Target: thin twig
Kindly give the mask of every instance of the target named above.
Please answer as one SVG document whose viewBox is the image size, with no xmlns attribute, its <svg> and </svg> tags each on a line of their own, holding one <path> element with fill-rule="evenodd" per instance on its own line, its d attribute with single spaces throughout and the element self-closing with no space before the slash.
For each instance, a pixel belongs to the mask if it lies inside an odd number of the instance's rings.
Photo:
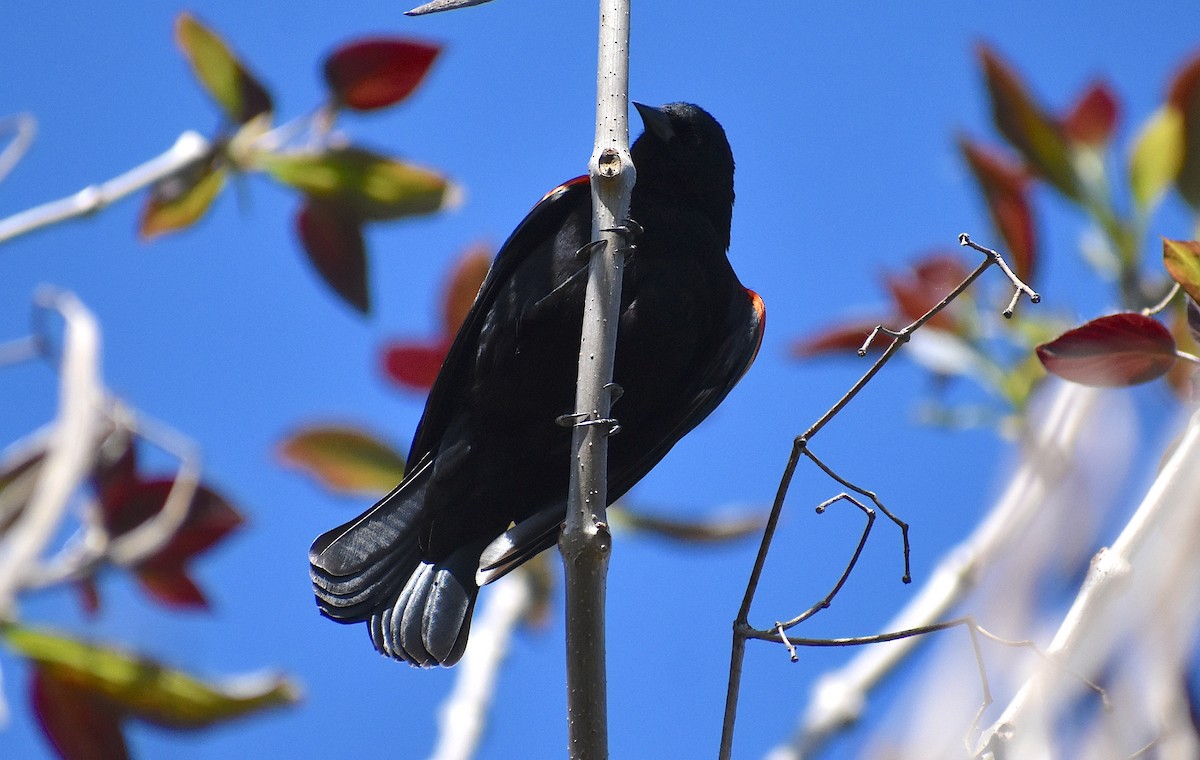
<svg viewBox="0 0 1200 760">
<path fill-rule="evenodd" d="M 842 493 L 817 505 L 816 510 L 819 514 L 824 512 L 828 505 L 842 500 L 849 501 L 863 511 L 867 518 L 864 528 L 854 552 L 839 578 L 826 596 L 799 615 L 787 621 L 777 622 L 775 627 L 782 634 L 786 630 L 792 628 L 820 611 L 830 607 L 833 599 L 842 588 L 856 565 L 867 542 L 876 517 L 875 511 L 863 504 L 846 493 Z M 791 657 L 795 658 L 794 650 Z"/>
<path fill-rule="evenodd" d="M 0 153 L 0 180 L 1 182 L 26 154 L 31 146 L 36 135 L 37 127 L 36 119 L 30 114 L 22 113 L 0 119 L 0 136 L 12 133 L 12 138 Z"/>
<path fill-rule="evenodd" d="M 1068 383 L 1059 383 L 1039 426 L 1029 435 L 1022 450 L 1021 461 L 1004 492 L 975 531 L 961 543 L 947 551 L 917 595 L 882 628 L 886 630 L 913 629 L 934 623 L 965 597 L 975 585 L 983 570 L 1020 540 L 1045 500 L 1070 474 L 1070 456 L 1087 429 L 1085 423 L 1092 418 L 1100 398 L 1099 390 Z M 824 675 L 813 685 L 800 727 L 790 742 L 791 754 L 812 754 L 837 732 L 857 721 L 868 694 L 911 653 L 918 640 L 909 638 L 887 647 L 867 648 L 837 670 Z"/>
<path fill-rule="evenodd" d="M 808 448 L 811 439 L 847 405 L 886 364 L 911 337 L 912 333 L 945 308 L 974 282 L 992 264 L 998 265 L 1013 284 L 1018 296 L 1024 292 L 1034 304 L 1040 301 L 1040 296 L 1017 278 L 998 253 L 973 243 L 967 234 L 959 235 L 959 243 L 986 254 L 986 258 L 956 287 L 939 302 L 911 324 L 898 331 L 880 325 L 874 329 L 860 351 L 863 355 L 871 341 L 882 331 L 892 336 L 892 341 L 871 366 L 834 405 L 793 442 L 792 450 L 780 481 L 759 549 L 752 567 L 745 594 L 734 624 L 729 678 L 719 757 L 726 760 L 732 756 L 732 743 L 746 640 L 754 630 L 748 622 L 749 611 L 757 590 L 786 496 L 801 456 L 809 456 L 824 471 L 851 489 L 868 496 L 902 529 L 905 557 L 905 581 L 910 580 L 907 526 L 875 499 L 874 495 L 844 481 L 812 456 Z M 1010 317 L 1016 301 L 1016 296 L 1004 312 L 1006 317 Z"/>
<path fill-rule="evenodd" d="M 1181 285 L 1176 281 L 1164 297 L 1155 305 L 1142 309 L 1141 313 L 1146 316 L 1153 316 L 1165 310 L 1181 289 Z"/>
<path fill-rule="evenodd" d="M 65 198 L 43 204 L 0 220 L 0 243 L 64 221 L 89 215 L 131 194 L 156 183 L 205 155 L 209 148 L 209 142 L 197 132 L 187 131 L 179 136 L 173 146 L 162 154 L 112 179 L 97 185 L 91 185 Z"/>
<path fill-rule="evenodd" d="M 1013 285 L 1015 292 L 1008 306 L 1002 313 L 1005 318 L 1011 318 L 1013 314 L 1020 295 L 1024 294 L 1028 296 L 1031 303 L 1035 304 L 1039 303 L 1041 299 L 1039 294 L 1033 290 L 1016 276 L 998 252 L 974 243 L 966 232 L 959 235 L 959 245 L 967 246 L 987 255 L 991 261 L 997 264 L 1005 274 Z"/>
</svg>

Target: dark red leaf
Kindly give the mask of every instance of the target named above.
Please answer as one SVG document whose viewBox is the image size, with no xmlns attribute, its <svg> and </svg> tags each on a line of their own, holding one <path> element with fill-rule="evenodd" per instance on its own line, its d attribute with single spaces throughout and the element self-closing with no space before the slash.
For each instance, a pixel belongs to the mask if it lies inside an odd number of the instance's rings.
<svg viewBox="0 0 1200 760">
<path fill-rule="evenodd" d="M 885 283 L 901 316 L 910 323 L 921 317 L 942 300 L 969 275 L 969 271 L 956 254 L 936 253 L 928 255 L 917 262 L 910 271 L 900 274 L 890 274 L 885 277 Z M 928 324 L 950 332 L 957 332 L 958 323 L 949 309 L 944 309 L 932 318 Z"/>
<path fill-rule="evenodd" d="M 455 335 L 471 308 L 490 267 L 492 259 L 491 249 L 483 245 L 475 245 L 465 251 L 456 263 L 445 291 L 443 301 L 443 323 L 447 335 Z"/>
<path fill-rule="evenodd" d="M 1095 82 L 1087 89 L 1064 118 L 1062 122 L 1063 131 L 1070 140 L 1090 146 L 1103 146 L 1109 142 L 1115 129 L 1119 111 L 1119 106 L 1112 88 L 1105 82 Z"/>
<path fill-rule="evenodd" d="M 451 338 L 446 337 L 435 342 L 422 343 L 417 341 L 393 343 L 385 347 L 383 354 L 383 366 L 386 376 L 401 387 L 412 390 L 427 391 L 433 384 L 449 349 Z"/>
<path fill-rule="evenodd" d="M 132 433 L 127 428 L 121 427 L 110 434 L 101 444 L 92 471 L 91 480 L 105 514 L 111 514 L 128 491 L 138 484 L 136 447 Z"/>
<path fill-rule="evenodd" d="M 218 543 L 244 523 L 244 517 L 221 496 L 202 484 L 197 490 L 184 523 L 169 542 L 143 565 L 147 567 L 171 567 L 202 553 Z M 143 483 L 141 492 L 146 500 L 158 505 L 156 512 L 160 510 L 172 485 L 170 480 L 159 480 Z"/>
<path fill-rule="evenodd" d="M 1184 126 L 1184 156 L 1181 168 L 1176 179 L 1176 186 L 1186 201 L 1195 209 L 1200 208 L 1200 54 L 1187 61 L 1173 79 L 1168 92 L 1168 104 L 1182 114 Z"/>
<path fill-rule="evenodd" d="M 325 79 L 337 102 L 352 109 L 364 111 L 387 107 L 407 97 L 423 80 L 440 50 L 440 46 L 399 38 L 372 38 L 356 40 L 335 50 L 327 59 L 324 66 Z"/>
<path fill-rule="evenodd" d="M 1079 199 L 1082 193 L 1079 179 L 1072 162 L 1069 147 L 1059 124 L 1037 103 L 1015 71 L 990 48 L 980 45 L 978 49 L 991 102 L 993 120 L 998 130 L 1019 153 L 1037 174 L 1070 198 Z"/>
<path fill-rule="evenodd" d="M 367 261 L 361 221 L 357 216 L 340 206 L 307 198 L 299 211 L 296 222 L 299 236 L 310 261 L 327 284 L 348 303 L 363 314 L 370 310 L 367 283 Z"/>
<path fill-rule="evenodd" d="M 122 731 L 120 713 L 110 704 L 90 692 L 57 677 L 42 667 L 34 665 L 32 669 L 30 688 L 31 703 L 43 732 L 59 755 L 66 760 L 119 760 L 130 757 Z"/>
<path fill-rule="evenodd" d="M 884 319 L 865 320 L 848 322 L 826 328 L 808 337 L 797 340 L 792 344 L 791 352 L 794 357 L 803 359 L 821 355 L 855 353 L 861 348 L 867 337 L 876 326 L 888 320 Z M 867 350 L 870 352 L 880 352 L 886 347 L 888 341 L 876 339 Z"/>
<path fill-rule="evenodd" d="M 1140 384 L 1157 378 L 1168 372 L 1176 360 L 1174 340 L 1169 330 L 1157 320 L 1139 313 L 1118 313 L 1093 320 L 1081 326 L 1068 331 L 1055 340 L 1037 347 L 1038 357 L 1048 371 L 1065 379 L 1085 385 L 1105 387 L 1120 387 Z"/>
<path fill-rule="evenodd" d="M 168 543 L 154 555 L 143 562 L 143 566 L 173 566 L 199 554 L 216 544 L 244 522 L 242 516 L 221 496 L 202 484 L 197 489 L 183 523 Z M 165 478 L 147 481 L 140 481 L 122 490 L 117 499 L 106 505 L 105 526 L 115 538 L 131 531 L 161 511 L 173 486 L 173 481 Z"/>
<path fill-rule="evenodd" d="M 1021 167 L 1008 159 L 965 138 L 960 138 L 959 143 L 964 156 L 984 194 L 990 216 L 1005 242 L 1014 269 L 1018 276 L 1027 282 L 1032 282 L 1036 270 L 1036 241 L 1031 206 L 1028 199 L 1028 177 Z"/>
<path fill-rule="evenodd" d="M 86 615 L 90 617 L 94 617 L 99 612 L 101 604 L 99 590 L 94 577 L 86 577 L 74 584 L 76 589 L 79 594 L 82 606 Z"/>
<path fill-rule="evenodd" d="M 152 567 L 143 567 L 136 570 L 136 576 L 143 589 L 152 597 L 167 607 L 180 608 L 206 609 L 210 606 L 202 591 L 181 565 L 159 565 Z"/>
</svg>

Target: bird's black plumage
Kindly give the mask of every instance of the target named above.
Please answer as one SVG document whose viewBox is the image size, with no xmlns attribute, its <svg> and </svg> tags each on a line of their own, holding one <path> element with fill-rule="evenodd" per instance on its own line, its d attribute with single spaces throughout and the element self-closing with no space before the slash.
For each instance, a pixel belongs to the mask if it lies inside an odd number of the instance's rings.
<svg viewBox="0 0 1200 760">
<path fill-rule="evenodd" d="M 488 583 L 555 542 L 565 513 L 571 432 L 554 421 L 573 410 L 588 256 L 579 252 L 590 240 L 592 197 L 585 177 L 553 190 L 534 208 L 501 249 L 432 389 L 410 451 L 410 470 L 395 490 L 358 518 L 318 537 L 310 551 L 311 575 L 320 612 L 341 623 L 366 622 L 377 650 L 415 665 L 453 665 L 463 653 L 479 583 Z M 631 148 L 637 176 L 629 214 L 643 229 L 625 259 L 614 380 L 625 391 L 612 410 L 622 430 L 609 441 L 609 501 L 623 495 L 720 402 L 750 366 L 761 340 L 765 317 L 761 299 L 741 286 L 727 259 L 733 200 L 733 157 L 723 130 L 707 112 L 692 104 L 678 103 L 654 109 L 638 105 L 647 129 Z"/>
</svg>

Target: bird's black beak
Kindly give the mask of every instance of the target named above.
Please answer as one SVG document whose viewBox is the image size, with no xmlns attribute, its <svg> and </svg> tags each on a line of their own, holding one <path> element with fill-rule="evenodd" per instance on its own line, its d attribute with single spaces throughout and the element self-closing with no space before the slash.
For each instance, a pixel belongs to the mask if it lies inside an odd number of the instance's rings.
<svg viewBox="0 0 1200 760">
<path fill-rule="evenodd" d="M 638 111 L 643 121 L 646 131 L 653 133 L 664 143 L 669 142 L 675 137 L 675 132 L 667 114 L 661 109 L 634 102 L 633 104 Z"/>
</svg>

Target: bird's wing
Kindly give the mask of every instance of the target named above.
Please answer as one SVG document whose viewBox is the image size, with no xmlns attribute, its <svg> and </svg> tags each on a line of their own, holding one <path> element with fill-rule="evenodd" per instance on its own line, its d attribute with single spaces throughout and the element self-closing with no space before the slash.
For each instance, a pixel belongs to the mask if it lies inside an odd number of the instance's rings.
<svg viewBox="0 0 1200 760">
<path fill-rule="evenodd" d="M 697 379 L 690 396 L 675 424 L 665 429 L 664 434 L 637 459 L 616 472 L 610 471 L 608 489 L 610 502 L 621 496 L 652 469 L 674 445 L 712 412 L 746 373 L 756 357 L 762 342 L 765 326 L 765 305 L 755 291 L 745 289 L 745 296 L 748 308 L 731 309 L 732 324 L 725 340 L 711 355 L 715 358 Z M 476 580 L 481 586 L 490 583 L 556 542 L 563 517 L 561 503 L 542 511 L 514 526 L 492 542 L 482 554 Z"/>
<path fill-rule="evenodd" d="M 479 345 L 480 332 L 500 292 L 517 268 L 531 255 L 553 244 L 555 235 L 572 213 L 590 205 L 589 177 L 581 176 L 566 182 L 545 195 L 514 231 L 500 249 L 470 310 L 451 346 L 438 377 L 428 397 L 424 414 L 415 434 L 409 457 L 415 460 L 430 452 L 440 440 L 455 412 L 454 400 L 461 396 Z"/>
</svg>

